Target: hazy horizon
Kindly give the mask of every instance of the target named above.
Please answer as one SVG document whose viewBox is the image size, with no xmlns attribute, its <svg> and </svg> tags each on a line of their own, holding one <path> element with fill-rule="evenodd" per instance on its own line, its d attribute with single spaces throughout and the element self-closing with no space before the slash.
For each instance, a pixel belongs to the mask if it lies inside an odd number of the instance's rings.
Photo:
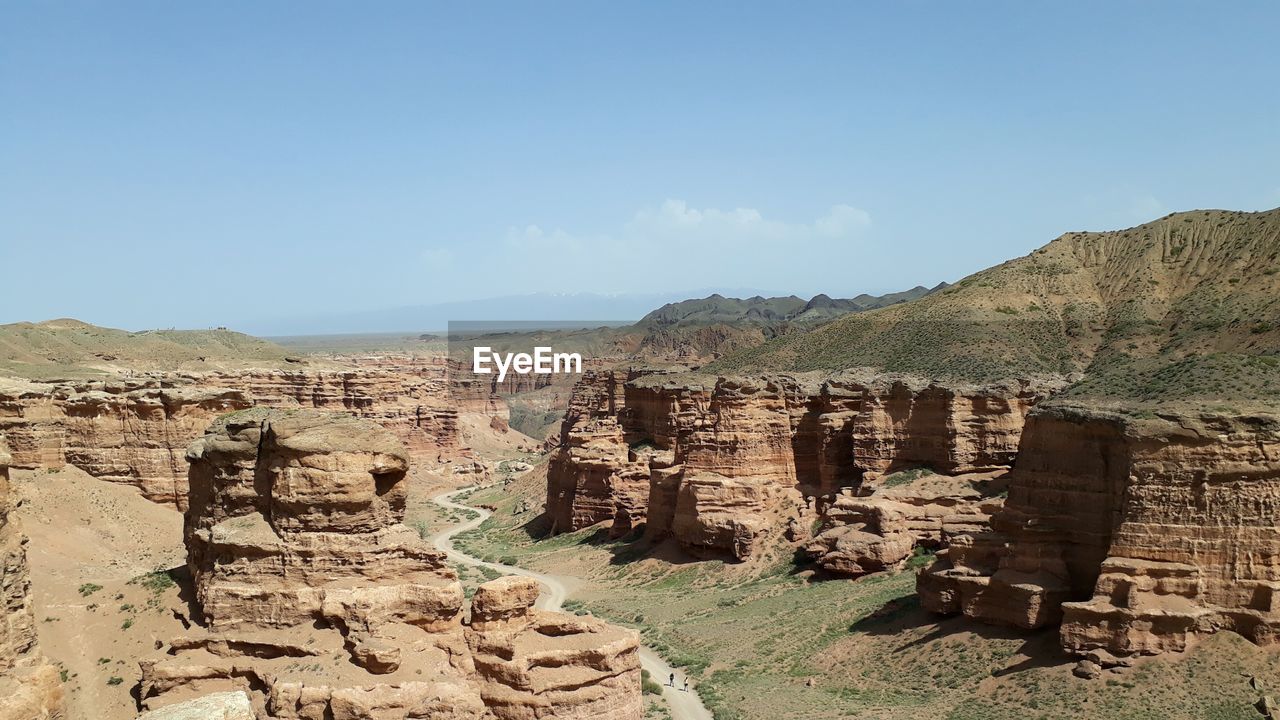
<svg viewBox="0 0 1280 720">
<path fill-rule="evenodd" d="M 465 5 L 314 3 L 302 14 L 285 5 L 70 2 L 0 7 L 0 267 L 0 323 L 66 317 L 122 328 L 226 326 L 261 330 L 314 319 L 535 294 L 694 296 L 695 288 L 766 288 L 778 295 L 853 297 L 948 282 L 1032 250 L 1068 231 L 1119 229 L 1192 208 L 1260 210 L 1280 205 L 1280 98 L 1266 91 L 1280 67 L 1270 34 L 1280 21 L 1279 5 L 1243 2 L 1226 13 L 1205 3 L 952 4 L 916 5 L 814 4 L 801 13 L 763 4 L 606 6 L 574 3 Z"/>
</svg>

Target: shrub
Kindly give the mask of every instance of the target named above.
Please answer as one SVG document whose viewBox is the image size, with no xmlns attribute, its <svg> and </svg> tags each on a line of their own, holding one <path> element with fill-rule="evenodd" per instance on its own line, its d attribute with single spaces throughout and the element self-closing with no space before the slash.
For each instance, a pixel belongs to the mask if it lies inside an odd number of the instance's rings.
<svg viewBox="0 0 1280 720">
<path fill-rule="evenodd" d="M 159 594 L 171 588 L 176 586 L 176 582 L 170 575 L 168 570 L 162 568 L 159 568 L 149 573 L 136 577 L 128 582 L 131 584 L 138 584 L 149 590 L 155 594 Z"/>
<path fill-rule="evenodd" d="M 643 694 L 662 695 L 662 685 L 653 680 L 649 671 L 642 669 L 642 690 Z"/>
</svg>

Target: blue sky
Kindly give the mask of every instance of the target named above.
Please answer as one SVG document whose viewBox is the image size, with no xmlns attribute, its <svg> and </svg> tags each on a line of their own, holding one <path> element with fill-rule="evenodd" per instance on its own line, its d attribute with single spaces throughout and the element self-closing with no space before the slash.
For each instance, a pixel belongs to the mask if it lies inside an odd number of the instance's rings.
<svg viewBox="0 0 1280 720">
<path fill-rule="evenodd" d="M 723 287 L 836 297 L 948 281 L 1035 248 L 1067 230 L 1124 228 L 1178 210 L 1208 207 L 1255 210 L 1280 206 L 1280 54 L 1274 47 L 1280 4 L 1269 2 L 532 3 L 322 2 L 30 2 L 0 4 L 0 322 L 70 316 L 117 327 L 252 327 L 260 320 L 532 293 L 674 293 Z"/>
</svg>

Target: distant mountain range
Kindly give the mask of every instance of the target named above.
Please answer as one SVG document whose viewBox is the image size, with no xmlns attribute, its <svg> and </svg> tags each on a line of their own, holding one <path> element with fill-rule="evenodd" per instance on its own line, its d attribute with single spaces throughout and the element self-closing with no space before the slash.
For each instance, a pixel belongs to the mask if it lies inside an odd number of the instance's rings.
<svg viewBox="0 0 1280 720">
<path fill-rule="evenodd" d="M 825 322 L 850 312 L 858 312 L 887 306 L 919 298 L 947 287 L 947 283 L 941 283 L 933 288 L 918 286 L 906 291 L 876 296 L 863 294 L 851 299 L 836 299 L 820 293 L 807 301 L 795 295 L 783 297 L 762 297 L 758 295 L 745 299 L 733 298 L 715 294 L 705 298 L 669 303 L 645 315 L 636 325 L 644 328 L 663 326 L 755 323 L 764 325 L 788 322 L 809 325 Z"/>
<path fill-rule="evenodd" d="M 700 323 L 793 320 L 805 323 L 832 318 L 846 312 L 879 307 L 928 293 L 924 287 L 882 296 L 862 295 L 848 300 L 819 295 L 808 301 L 795 297 L 765 297 L 769 294 L 755 288 L 709 288 L 678 293 L 629 294 L 563 293 L 540 293 L 371 310 L 271 318 L 258 318 L 236 327 L 257 336 L 272 337 L 308 335 L 441 332 L 452 322 L 579 323 L 594 325 L 629 325 L 641 319 L 665 314 L 670 307 L 678 315 L 689 315 L 687 321 Z"/>
</svg>

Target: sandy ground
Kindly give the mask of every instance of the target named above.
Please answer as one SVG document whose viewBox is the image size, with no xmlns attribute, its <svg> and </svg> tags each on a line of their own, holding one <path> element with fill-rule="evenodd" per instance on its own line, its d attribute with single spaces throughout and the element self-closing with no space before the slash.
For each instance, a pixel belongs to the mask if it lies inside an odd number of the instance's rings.
<svg viewBox="0 0 1280 720">
<path fill-rule="evenodd" d="M 104 482 L 71 467 L 58 472 L 16 471 L 13 484 L 21 503 L 18 513 L 29 540 L 28 551 L 39 639 L 43 652 L 63 670 L 69 717 L 86 720 L 126 720 L 136 717 L 136 701 L 132 694 L 140 676 L 137 660 L 155 650 L 155 643 L 184 633 L 184 624 L 174 613 L 185 614 L 187 607 L 166 575 L 151 572 L 183 566 L 182 514 L 143 499 L 133 487 Z"/>
</svg>

